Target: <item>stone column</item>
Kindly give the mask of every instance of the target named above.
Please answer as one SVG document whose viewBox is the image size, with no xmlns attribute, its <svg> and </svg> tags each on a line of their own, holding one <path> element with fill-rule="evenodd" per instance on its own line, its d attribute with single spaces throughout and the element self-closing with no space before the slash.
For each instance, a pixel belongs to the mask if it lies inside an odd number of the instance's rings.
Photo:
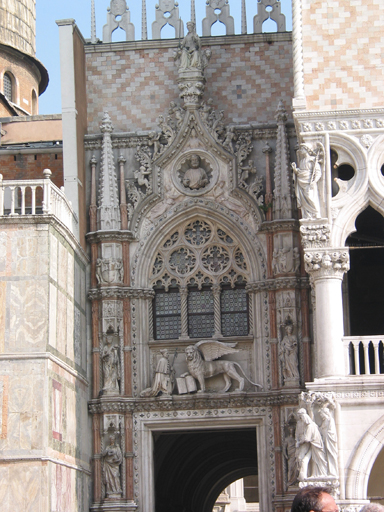
<svg viewBox="0 0 384 512">
<path fill-rule="evenodd" d="M 306 249 L 304 257 L 306 271 L 310 274 L 315 293 L 316 342 L 315 346 L 316 354 L 316 365 L 315 378 L 345 376 L 344 363 L 344 354 L 342 341 L 343 333 L 343 318 L 342 295 L 341 289 L 343 274 L 349 270 L 349 253 L 347 248 L 338 249 L 324 248 Z"/>
<path fill-rule="evenodd" d="M 188 287 L 186 286 L 180 286 L 181 313 L 181 333 L 180 338 L 183 339 L 189 339 L 188 332 Z"/>
<path fill-rule="evenodd" d="M 213 296 L 214 300 L 214 337 L 222 337 L 221 326 L 221 310 L 220 299 L 221 289 L 220 284 L 214 284 L 212 287 Z"/>
</svg>

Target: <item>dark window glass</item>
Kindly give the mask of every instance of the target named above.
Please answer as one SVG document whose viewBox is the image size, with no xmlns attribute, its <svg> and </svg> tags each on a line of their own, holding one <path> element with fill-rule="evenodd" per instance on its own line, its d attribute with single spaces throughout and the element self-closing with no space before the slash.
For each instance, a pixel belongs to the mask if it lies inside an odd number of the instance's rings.
<svg viewBox="0 0 384 512">
<path fill-rule="evenodd" d="M 190 288 L 188 296 L 188 317 L 189 335 L 191 338 L 206 337 L 212 337 L 214 333 L 214 302 L 212 290 L 209 288 L 203 288 L 201 291 L 196 288 Z"/>
<path fill-rule="evenodd" d="M 223 336 L 243 336 L 248 335 L 249 330 L 248 321 L 248 296 L 244 286 L 240 287 L 230 288 L 223 288 L 221 294 L 221 318 L 222 332 Z"/>
<path fill-rule="evenodd" d="M 161 340 L 164 339 L 175 339 L 179 338 L 181 331 L 181 312 L 180 295 L 178 289 L 173 289 L 167 292 L 163 290 L 155 290 L 154 307 L 153 306 L 154 314 L 154 333 L 155 339 Z"/>
<path fill-rule="evenodd" d="M 13 101 L 12 94 L 12 80 L 10 76 L 6 73 L 3 78 L 4 95 L 9 101 Z"/>
</svg>

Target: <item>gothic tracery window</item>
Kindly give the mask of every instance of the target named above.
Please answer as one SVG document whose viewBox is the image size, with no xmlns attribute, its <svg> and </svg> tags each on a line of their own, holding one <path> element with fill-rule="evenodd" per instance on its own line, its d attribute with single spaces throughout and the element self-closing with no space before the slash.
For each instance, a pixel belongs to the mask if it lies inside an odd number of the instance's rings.
<svg viewBox="0 0 384 512">
<path fill-rule="evenodd" d="M 159 249 L 154 260 L 152 268 L 152 285 L 155 291 L 155 297 L 153 301 L 153 338 L 159 340 L 185 338 L 200 338 L 220 336 L 246 336 L 249 332 L 248 312 L 249 308 L 246 287 L 248 276 L 248 265 L 242 249 L 234 236 L 221 227 L 198 218 L 187 222 L 168 236 Z"/>
</svg>

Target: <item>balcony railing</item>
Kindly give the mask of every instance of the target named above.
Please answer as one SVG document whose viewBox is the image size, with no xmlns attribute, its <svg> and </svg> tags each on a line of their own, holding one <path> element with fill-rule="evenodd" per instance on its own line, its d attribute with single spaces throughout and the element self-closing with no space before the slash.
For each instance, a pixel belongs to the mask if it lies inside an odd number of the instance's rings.
<svg viewBox="0 0 384 512">
<path fill-rule="evenodd" d="M 70 201 L 66 198 L 63 187 L 60 189 L 50 181 L 51 171 L 47 168 L 43 172 L 44 179 L 24 180 L 4 180 L 0 173 L 0 215 L 13 217 L 31 215 L 42 215 L 47 214 L 54 215 L 59 220 L 73 233 L 77 220 Z"/>
<path fill-rule="evenodd" d="M 375 375 L 384 374 L 384 356 L 383 352 L 384 346 L 384 335 L 380 335 L 376 336 L 349 336 L 343 338 L 346 366 L 346 373 L 350 375 Z"/>
</svg>

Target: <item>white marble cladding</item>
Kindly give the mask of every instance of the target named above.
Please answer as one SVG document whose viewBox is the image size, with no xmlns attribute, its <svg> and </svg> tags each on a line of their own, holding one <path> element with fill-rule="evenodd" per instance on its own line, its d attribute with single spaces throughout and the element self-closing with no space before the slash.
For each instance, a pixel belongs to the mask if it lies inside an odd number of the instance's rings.
<svg viewBox="0 0 384 512">
<path fill-rule="evenodd" d="M 304 136 L 313 133 L 317 134 L 321 133 L 338 131 L 355 133 L 371 131 L 384 131 L 384 109 L 378 108 L 377 109 L 361 110 L 350 110 L 311 112 L 305 112 L 295 113 L 295 119 L 297 131 Z"/>
</svg>

